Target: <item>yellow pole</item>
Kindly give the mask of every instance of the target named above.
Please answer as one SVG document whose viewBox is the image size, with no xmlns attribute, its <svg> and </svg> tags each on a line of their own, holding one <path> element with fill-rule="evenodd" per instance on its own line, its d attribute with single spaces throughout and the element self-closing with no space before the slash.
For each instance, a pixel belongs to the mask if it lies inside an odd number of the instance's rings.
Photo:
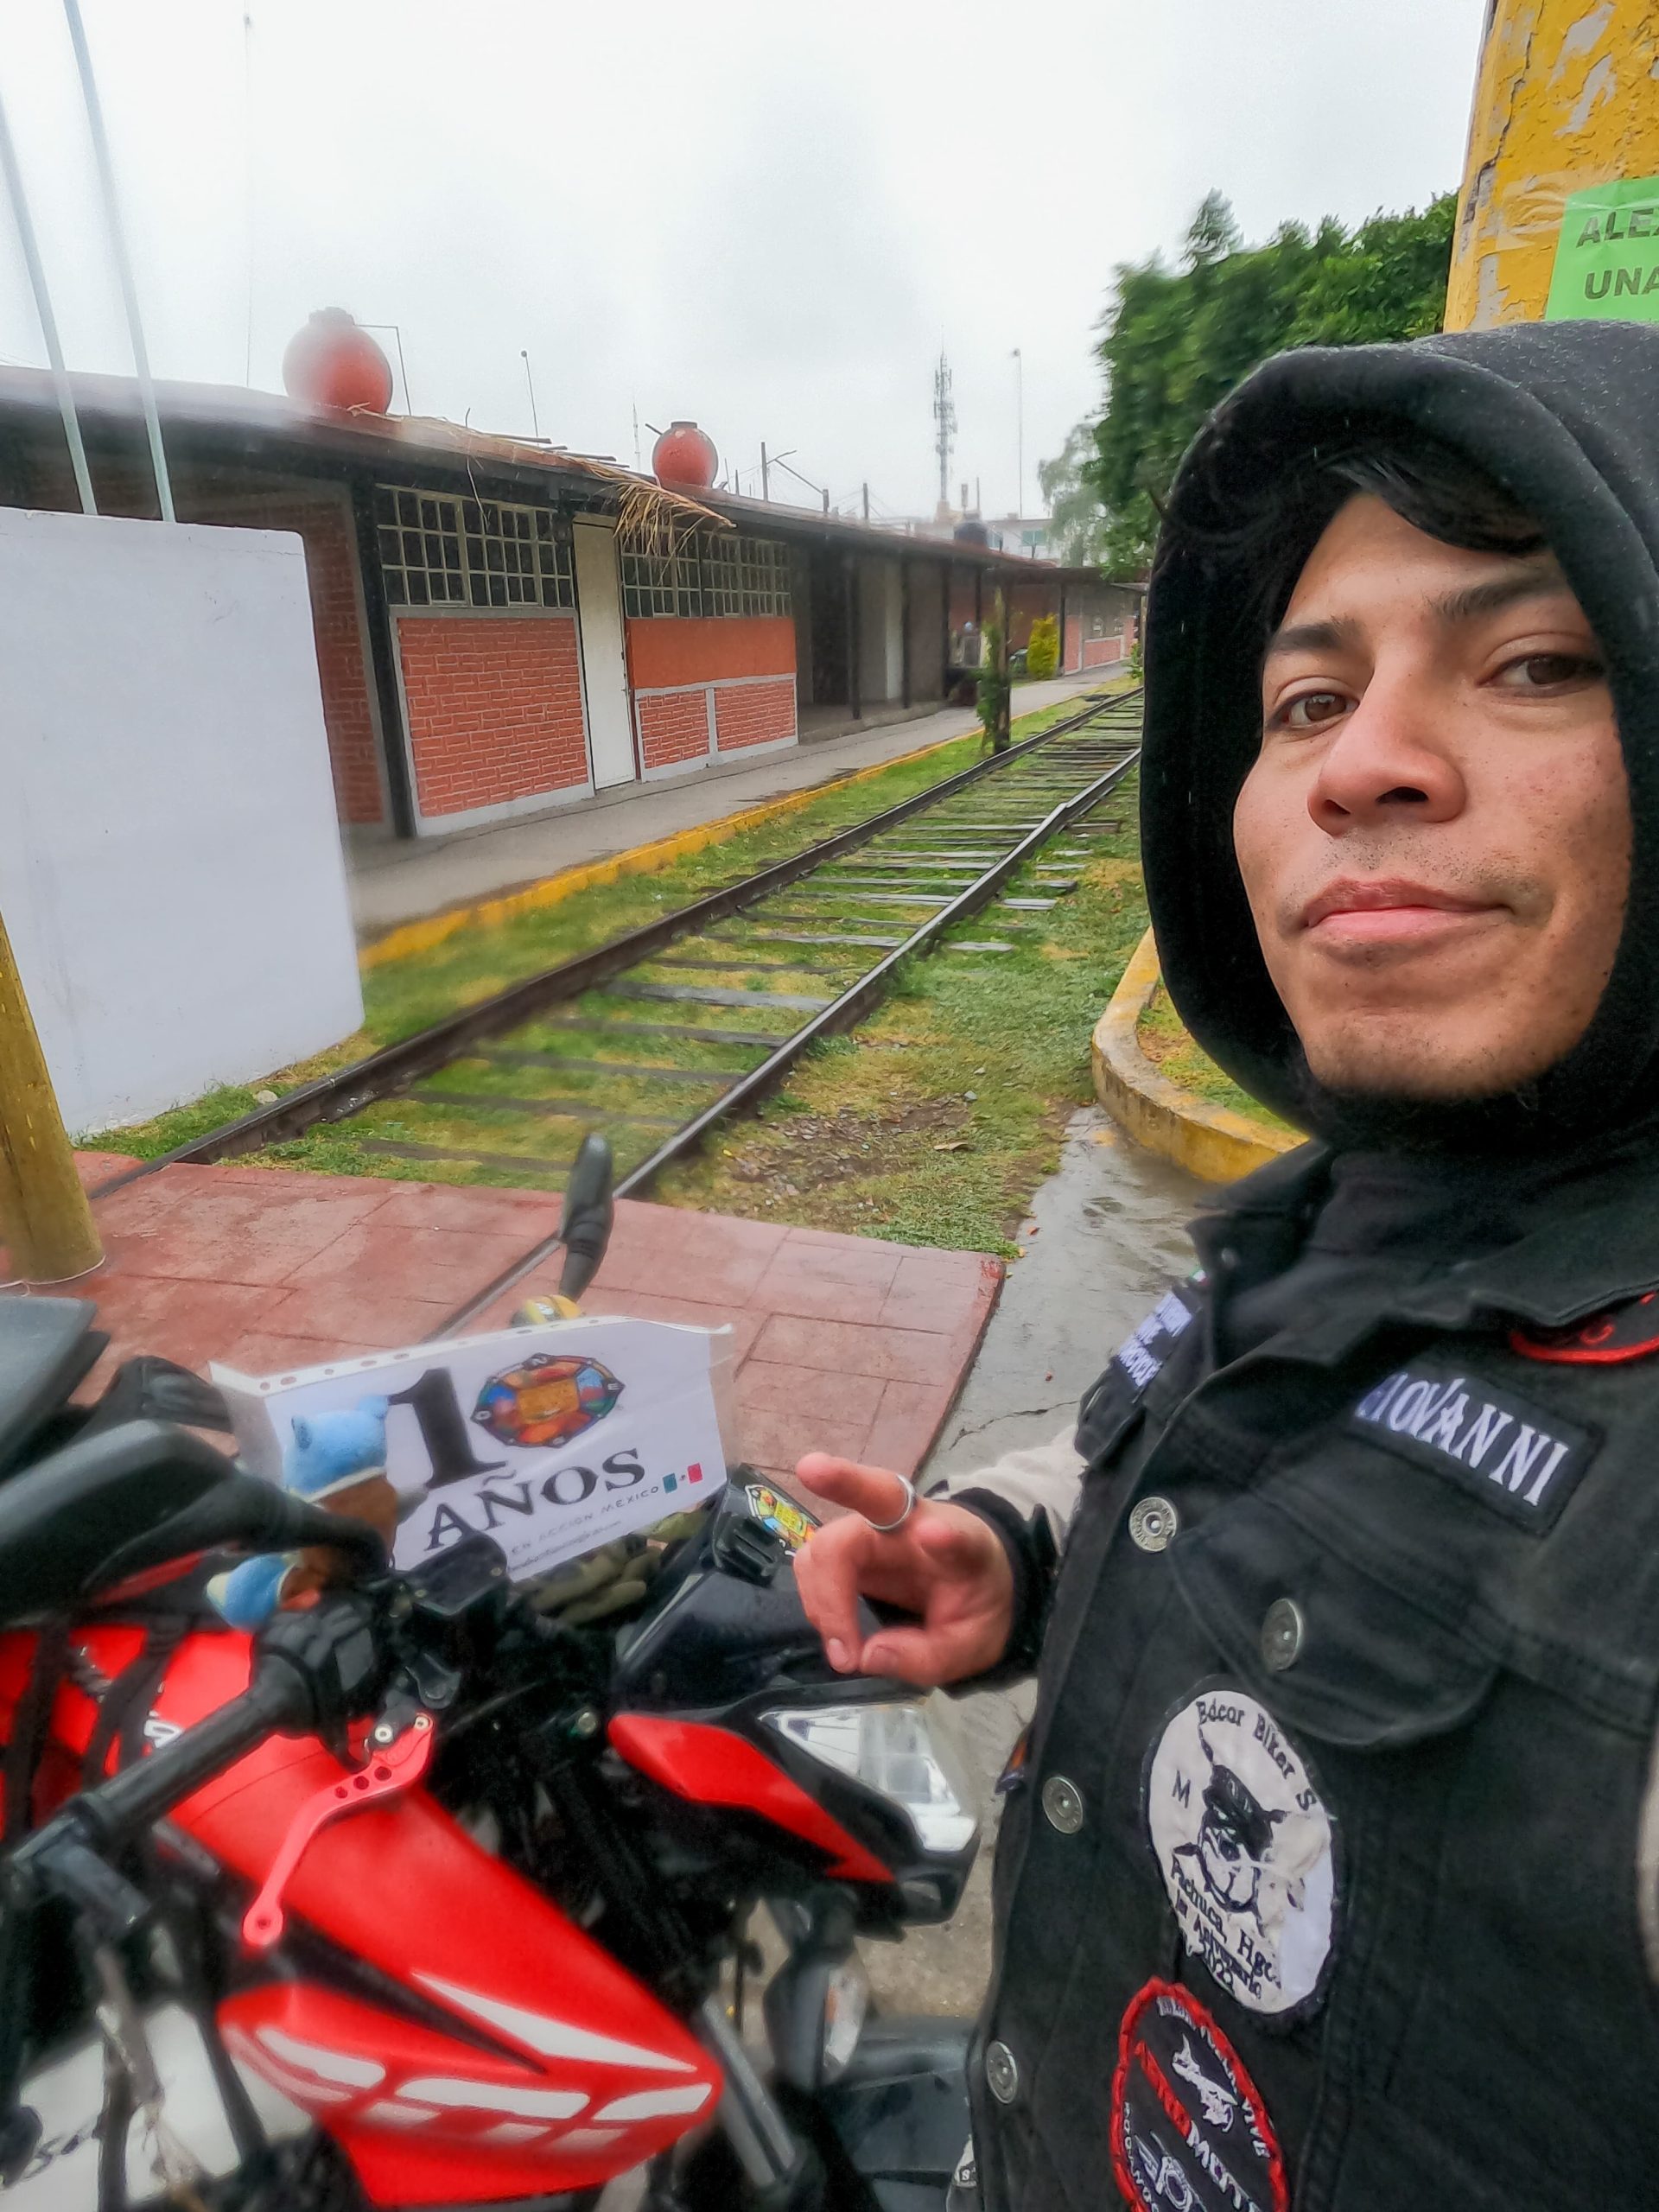
<svg viewBox="0 0 1659 2212">
<path fill-rule="evenodd" d="M 86 1273 L 102 1260 L 102 1248 L 76 1168 L 73 1149 L 65 1128 L 7 934 L 0 920 L 0 1229 L 10 1249 L 12 1274 L 32 1283 L 57 1283 Z"/>
<path fill-rule="evenodd" d="M 1596 186 L 1659 178 L 1659 0 L 1489 0 L 1448 292 L 1446 327 L 1456 330 L 1545 318 L 1569 196 Z M 1634 319 L 1659 320 L 1656 299 L 1627 293 L 1607 303 Z M 1585 224 L 1573 224 L 1569 249 L 1585 236 Z M 1560 287 L 1553 312 L 1565 312 Z"/>
</svg>

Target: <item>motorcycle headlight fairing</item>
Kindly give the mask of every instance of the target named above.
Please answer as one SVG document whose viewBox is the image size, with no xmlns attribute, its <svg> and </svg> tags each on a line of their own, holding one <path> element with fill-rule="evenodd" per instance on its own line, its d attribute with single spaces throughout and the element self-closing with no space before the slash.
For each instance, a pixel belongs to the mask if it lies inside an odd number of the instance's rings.
<svg viewBox="0 0 1659 2212">
<path fill-rule="evenodd" d="M 925 1852 L 956 1855 L 973 1843 L 979 1824 L 976 1797 L 942 1701 L 931 1699 L 777 1709 L 764 1713 L 763 1722 L 816 1760 L 871 1789 L 906 1814 Z"/>
</svg>

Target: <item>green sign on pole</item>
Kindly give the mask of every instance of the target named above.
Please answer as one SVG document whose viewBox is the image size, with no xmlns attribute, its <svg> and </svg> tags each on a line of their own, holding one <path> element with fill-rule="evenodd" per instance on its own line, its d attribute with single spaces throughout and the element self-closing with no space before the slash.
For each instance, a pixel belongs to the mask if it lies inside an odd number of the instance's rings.
<svg viewBox="0 0 1659 2212">
<path fill-rule="evenodd" d="M 1546 311 L 1547 320 L 1659 321 L 1659 177 L 1610 181 L 1579 192 L 1567 198 Z"/>
</svg>

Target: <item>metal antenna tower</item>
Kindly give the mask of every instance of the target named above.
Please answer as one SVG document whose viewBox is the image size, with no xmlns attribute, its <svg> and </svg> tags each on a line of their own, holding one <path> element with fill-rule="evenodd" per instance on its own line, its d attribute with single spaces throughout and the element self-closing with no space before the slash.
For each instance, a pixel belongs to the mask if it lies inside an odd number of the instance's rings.
<svg viewBox="0 0 1659 2212">
<path fill-rule="evenodd" d="M 948 479 L 957 423 L 952 396 L 952 378 L 947 358 L 942 350 L 934 374 L 932 411 L 936 424 L 935 448 L 939 470 L 939 503 L 942 510 L 948 506 Z"/>
</svg>

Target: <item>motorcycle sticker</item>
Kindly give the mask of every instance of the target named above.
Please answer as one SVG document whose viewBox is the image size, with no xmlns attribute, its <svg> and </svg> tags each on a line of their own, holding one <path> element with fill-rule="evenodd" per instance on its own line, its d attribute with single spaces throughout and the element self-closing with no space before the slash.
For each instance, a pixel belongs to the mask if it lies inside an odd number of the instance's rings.
<svg viewBox="0 0 1659 2212">
<path fill-rule="evenodd" d="M 798 1550 L 819 1523 L 793 1500 L 767 1486 L 752 1484 L 746 1487 L 751 1514 L 781 1540 L 791 1554 Z"/>
<path fill-rule="evenodd" d="M 1115 2175 L 1125 2201 L 1148 2212 L 1288 2212 L 1289 2191 L 1282 2156 L 1263 2101 L 1225 2035 L 1204 2005 L 1182 1986 L 1154 1979 L 1135 1997 L 1122 2021 L 1112 2094 L 1110 2138 Z"/>
<path fill-rule="evenodd" d="M 590 1358 L 534 1354 L 519 1364 L 488 1378 L 479 1395 L 472 1419 L 499 1442 L 526 1448 L 568 1444 L 615 1408 L 625 1386 L 609 1370 Z"/>
<path fill-rule="evenodd" d="M 1229 1994 L 1257 2014 L 1286 2020 L 1316 2005 L 1332 1948 L 1337 1910 L 1335 1824 L 1302 1760 L 1266 1709 L 1244 1693 L 1224 1687 L 1209 1688 L 1185 1702 L 1167 1720 L 1147 1763 L 1144 1809 L 1152 1847 L 1185 1944 Z"/>
</svg>

